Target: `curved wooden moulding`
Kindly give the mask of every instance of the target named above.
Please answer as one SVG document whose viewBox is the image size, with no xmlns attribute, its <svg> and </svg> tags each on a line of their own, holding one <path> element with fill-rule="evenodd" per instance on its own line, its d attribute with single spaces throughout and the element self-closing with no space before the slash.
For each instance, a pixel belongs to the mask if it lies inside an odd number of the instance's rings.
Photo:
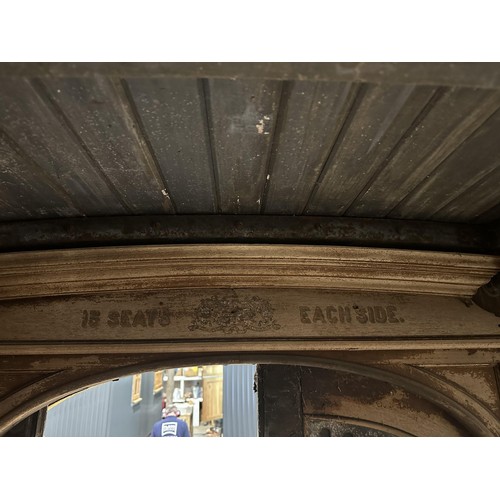
<svg viewBox="0 0 500 500">
<path fill-rule="evenodd" d="M 269 352 L 315 350 L 334 351 L 396 349 L 491 349 L 500 347 L 500 331 L 496 317 L 472 303 L 469 297 L 498 270 L 500 257 L 339 247 L 308 247 L 253 245 L 181 245 L 165 247 L 112 248 L 0 254 L 0 317 L 3 327 L 0 333 L 0 355 L 121 353 L 176 352 L 209 353 L 217 349 L 230 353 L 240 349 Z"/>
<path fill-rule="evenodd" d="M 207 364 L 248 363 L 296 365 L 306 367 L 324 368 L 362 376 L 402 388 L 435 405 L 462 425 L 472 436 L 500 436 L 500 419 L 488 408 L 478 402 L 465 389 L 442 382 L 436 383 L 435 378 L 415 366 L 386 366 L 382 367 L 361 365 L 336 358 L 327 359 L 314 356 L 255 353 L 254 354 L 236 353 L 232 355 L 217 354 L 192 357 L 180 354 L 152 362 L 148 362 L 140 356 L 130 357 L 126 363 L 100 361 L 97 357 L 78 363 L 76 367 L 38 374 L 33 373 L 32 382 L 24 384 L 0 399 L 0 436 L 14 425 L 34 412 L 63 397 L 95 384 L 114 378 L 141 372 L 200 363 Z M 443 436 L 450 429 L 443 428 Z M 41 361 L 38 359 L 31 364 L 36 365 Z"/>
<path fill-rule="evenodd" d="M 320 246 L 270 245 L 228 245 L 186 245 L 115 247 L 7 253 L 0 255 L 0 300 L 11 299 L 110 292 L 194 288 L 309 288 L 331 290 L 437 295 L 469 298 L 500 269 L 500 256 L 386 249 Z"/>
<path fill-rule="evenodd" d="M 423 361 L 419 351 L 450 349 L 450 360 L 466 353 L 465 365 L 471 362 L 478 348 L 496 355 L 486 363 L 498 362 L 500 331 L 497 318 L 471 302 L 470 297 L 500 269 L 500 256 L 348 247 L 228 244 L 115 247 L 6 253 L 0 254 L 0 433 L 58 397 L 119 374 L 167 366 L 186 366 L 215 355 L 219 361 L 293 362 L 313 352 L 316 359 L 300 359 L 305 364 L 351 370 L 407 387 L 414 392 L 430 398 L 468 426 L 474 435 L 500 435 L 500 424 L 490 411 L 472 399 L 450 390 L 449 384 L 434 375 L 409 369 L 408 373 L 373 372 L 367 365 L 377 352 L 384 349 L 391 365 L 396 365 L 397 351 L 413 352 L 412 366 Z M 356 367 L 341 364 L 341 357 L 362 353 Z M 317 360 L 321 355 L 339 357 L 334 361 Z M 144 362 L 154 356 L 156 361 Z"/>
</svg>

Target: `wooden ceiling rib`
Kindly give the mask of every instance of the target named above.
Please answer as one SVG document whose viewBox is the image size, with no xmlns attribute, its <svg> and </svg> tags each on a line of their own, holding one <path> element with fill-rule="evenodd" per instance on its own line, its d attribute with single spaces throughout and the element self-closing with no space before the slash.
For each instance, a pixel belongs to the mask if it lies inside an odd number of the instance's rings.
<svg viewBox="0 0 500 500">
<path fill-rule="evenodd" d="M 110 212 L 118 214 L 128 213 L 113 190 L 113 186 L 81 143 L 78 131 L 71 129 L 53 109 L 49 100 L 43 98 L 31 82 L 23 79 L 19 81 L 2 80 L 0 94 L 0 130 L 18 145 L 26 159 L 23 164 L 33 163 L 31 168 L 26 168 L 24 173 L 18 168 L 18 175 L 24 175 L 17 185 L 20 190 L 24 184 L 32 189 L 36 187 L 43 190 L 37 198 L 32 193 L 27 196 L 28 204 L 14 199 L 12 209 L 24 213 L 26 217 L 39 215 L 50 217 L 69 216 L 67 204 L 47 191 L 48 186 L 55 184 L 78 206 L 71 211 L 72 216 L 80 215 L 99 216 Z M 2 179 L 9 164 L 2 154 Z M 12 192 L 2 190 L 2 199 Z M 37 172 L 43 178 L 36 182 Z M 10 218 L 19 218 L 15 211 Z"/>
<path fill-rule="evenodd" d="M 206 104 L 202 82 L 198 80 L 138 79 L 123 80 L 124 86 L 128 89 L 131 105 L 135 108 L 143 137 L 148 145 L 159 169 L 166 189 L 172 199 L 177 213 L 213 213 L 216 206 L 215 186 L 208 128 L 206 117 Z M 189 165 L 189 169 L 184 166 Z"/>
<path fill-rule="evenodd" d="M 425 88 L 421 89 L 410 86 L 380 86 L 371 84 L 361 86 L 335 146 L 315 195 L 306 209 L 307 214 L 343 216 L 365 187 L 377 173 L 383 163 L 397 146 L 406 131 L 410 127 L 433 94 L 433 89 Z"/>
<path fill-rule="evenodd" d="M 119 195 L 120 200 L 129 213 L 155 213 L 168 212 L 164 208 L 165 196 L 161 194 L 164 187 L 152 173 L 156 169 L 148 162 L 149 158 L 144 153 L 137 138 L 130 114 L 121 101 L 119 90 L 110 79 L 96 78 L 94 79 L 68 79 L 44 80 L 43 85 L 47 92 L 47 99 L 57 108 L 80 141 L 81 147 L 88 152 Z"/>
<path fill-rule="evenodd" d="M 422 205 L 422 199 L 417 199 L 414 205 L 408 206 L 408 199 L 423 182 L 433 179 L 442 171 L 441 163 L 455 151 L 457 147 L 481 126 L 500 105 L 500 94 L 493 92 L 479 92 L 473 89 L 437 89 L 433 97 L 416 121 L 408 129 L 400 142 L 389 154 L 388 161 L 362 197 L 362 202 L 355 204 L 348 215 L 361 216 L 370 213 L 377 217 L 384 217 L 388 216 L 400 218 L 415 218 L 420 216 L 419 209 L 434 209 L 434 203 L 446 193 L 445 184 L 440 183 L 440 190 L 437 197 L 431 197 L 429 205 Z M 470 174 L 477 168 L 476 162 L 468 165 Z M 448 172 L 445 176 L 447 181 L 454 176 Z M 401 205 L 406 208 L 403 216 L 401 212 Z"/>
<path fill-rule="evenodd" d="M 212 144 L 219 185 L 221 213 L 248 214 L 257 214 L 261 212 L 261 203 L 267 176 L 269 159 L 281 94 L 281 82 L 256 80 L 246 81 L 208 80 L 209 111 L 212 128 Z"/>
<path fill-rule="evenodd" d="M 181 76 L 173 65 L 162 77 L 156 65 L 145 65 L 143 76 L 135 66 L 109 66 L 101 73 L 71 66 L 14 66 L 2 63 L 0 74 L 0 201 L 2 221 L 79 217 L 179 214 L 296 215 L 443 221 L 457 223 L 493 223 L 499 220 L 500 150 L 500 97 L 490 65 L 489 85 L 479 78 L 475 88 L 467 78 L 464 86 L 406 83 L 397 78 L 393 84 L 385 78 L 354 81 L 352 74 L 341 81 L 339 68 L 324 67 L 325 79 L 306 72 L 306 78 L 277 79 L 266 65 L 257 67 L 266 78 L 248 77 L 228 78 L 231 72 L 243 71 L 242 67 L 205 66 L 205 74 L 191 77 L 189 64 Z M 438 83 L 445 81 L 435 66 L 430 73 Z"/>
<path fill-rule="evenodd" d="M 273 155 L 270 162 L 268 186 L 262 206 L 264 213 L 293 215 L 303 213 L 311 195 L 311 186 L 315 185 L 328 158 L 345 121 L 348 112 L 352 104 L 356 86 L 349 83 L 340 83 L 320 82 L 313 84 L 309 82 L 284 82 L 281 102 L 274 139 Z"/>
</svg>

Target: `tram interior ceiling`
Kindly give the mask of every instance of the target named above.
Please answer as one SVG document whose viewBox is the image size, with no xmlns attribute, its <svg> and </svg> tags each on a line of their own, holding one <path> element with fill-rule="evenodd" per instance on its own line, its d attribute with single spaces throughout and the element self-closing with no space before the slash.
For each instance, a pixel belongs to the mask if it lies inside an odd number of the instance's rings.
<svg viewBox="0 0 500 500">
<path fill-rule="evenodd" d="M 500 63 L 0 63 L 0 436 L 41 436 L 48 405 L 85 388 L 126 375 L 169 368 L 255 363 L 260 436 L 500 436 L 500 141 Z"/>
</svg>

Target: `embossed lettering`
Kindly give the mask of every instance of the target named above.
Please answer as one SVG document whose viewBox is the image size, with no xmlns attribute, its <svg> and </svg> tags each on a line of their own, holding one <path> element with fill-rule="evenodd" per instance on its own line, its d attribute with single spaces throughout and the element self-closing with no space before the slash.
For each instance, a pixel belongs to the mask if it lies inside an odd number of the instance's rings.
<svg viewBox="0 0 500 500">
<path fill-rule="evenodd" d="M 87 310 L 83 310 L 82 315 L 82 320 L 81 325 L 84 329 L 85 328 L 88 326 L 88 312 Z"/>
<path fill-rule="evenodd" d="M 315 323 L 318 322 L 326 323 L 326 321 L 322 311 L 320 307 L 317 306 L 314 313 L 313 320 Z"/>
<path fill-rule="evenodd" d="M 170 318 L 168 310 L 165 308 L 161 308 L 159 314 L 158 321 L 160 325 L 161 326 L 165 326 L 169 325 L 170 321 Z"/>
<path fill-rule="evenodd" d="M 339 318 L 341 323 L 345 323 L 346 322 L 351 323 L 351 315 L 350 308 L 348 307 L 343 307 L 339 306 L 338 308 L 339 312 Z"/>
<path fill-rule="evenodd" d="M 335 315 L 337 311 L 337 309 L 336 308 L 332 306 L 328 306 L 326 309 L 326 316 L 329 322 L 332 323 L 337 323 L 338 320 L 336 316 Z"/>
<path fill-rule="evenodd" d="M 149 309 L 145 311 L 147 312 L 146 313 L 148 321 L 148 326 L 153 327 L 158 314 L 158 310 L 156 309 Z"/>
<path fill-rule="evenodd" d="M 313 308 L 302 306 L 299 307 L 301 322 L 309 324 L 314 323 L 322 323 L 339 324 L 352 323 L 353 319 L 360 324 L 373 323 L 384 324 L 389 323 L 403 323 L 404 319 L 396 316 L 397 308 L 394 306 L 381 306 L 377 305 L 364 307 L 357 305 L 352 306 L 353 314 L 351 310 L 351 306 L 336 306 L 330 305 L 325 307 L 315 306 L 312 318 L 309 313 Z"/>
<path fill-rule="evenodd" d="M 397 323 L 400 321 L 395 317 L 396 307 L 394 306 L 387 306 L 386 311 L 387 309 L 387 317 L 389 322 L 392 323 Z"/>
<path fill-rule="evenodd" d="M 133 328 L 134 327 L 140 326 L 147 327 L 146 318 L 142 310 L 138 310 L 135 315 L 132 324 Z"/>
<path fill-rule="evenodd" d="M 367 308 L 369 321 L 372 323 L 376 323 L 375 322 L 374 312 L 372 307 L 368 306 Z"/>
<path fill-rule="evenodd" d="M 366 309 L 363 307 L 358 307 L 360 308 L 356 309 L 356 318 L 358 322 L 364 324 L 368 322 L 368 319 Z"/>
<path fill-rule="evenodd" d="M 378 323 L 386 323 L 387 320 L 387 316 L 386 312 L 384 308 L 380 306 L 374 306 L 374 313 L 375 321 Z"/>
<path fill-rule="evenodd" d="M 167 307 L 159 308 L 141 310 L 143 309 L 133 310 L 112 310 L 107 313 L 106 323 L 108 327 L 113 328 L 121 327 L 123 328 L 152 327 L 159 326 L 164 327 L 170 324 L 170 313 Z M 99 310 L 83 310 L 81 325 L 84 328 L 95 328 L 99 325 L 101 313 Z"/>
<path fill-rule="evenodd" d="M 100 311 L 98 310 L 84 310 L 82 316 L 82 322 L 81 326 L 84 328 L 90 327 L 91 328 L 95 328 L 99 325 L 100 321 Z"/>
<path fill-rule="evenodd" d="M 305 306 L 300 306 L 299 309 L 301 321 L 303 323 L 311 324 L 311 320 L 308 315 L 308 311 L 310 311 L 310 308 Z"/>
<path fill-rule="evenodd" d="M 113 310 L 108 313 L 108 318 L 107 325 L 113 328 L 118 327 L 120 323 L 120 312 L 116 310 Z"/>
<path fill-rule="evenodd" d="M 123 310 L 121 311 L 120 320 L 120 326 L 123 327 L 130 327 L 132 326 L 130 320 L 130 319 L 132 315 L 132 311 L 130 310 Z"/>
</svg>

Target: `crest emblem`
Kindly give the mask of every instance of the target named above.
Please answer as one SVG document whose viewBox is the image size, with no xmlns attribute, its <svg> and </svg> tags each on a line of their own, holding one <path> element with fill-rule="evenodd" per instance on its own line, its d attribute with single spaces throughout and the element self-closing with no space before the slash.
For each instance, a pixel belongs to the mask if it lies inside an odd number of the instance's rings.
<svg viewBox="0 0 500 500">
<path fill-rule="evenodd" d="M 192 322 L 188 329 L 192 330 L 201 330 L 209 332 L 221 331 L 226 334 L 237 333 L 245 333 L 248 331 L 257 331 L 276 330 L 281 327 L 274 319 L 273 315 L 274 311 L 269 301 L 256 296 L 242 298 L 235 296 L 213 296 L 207 299 L 202 299 L 200 304 L 194 312 Z"/>
</svg>

